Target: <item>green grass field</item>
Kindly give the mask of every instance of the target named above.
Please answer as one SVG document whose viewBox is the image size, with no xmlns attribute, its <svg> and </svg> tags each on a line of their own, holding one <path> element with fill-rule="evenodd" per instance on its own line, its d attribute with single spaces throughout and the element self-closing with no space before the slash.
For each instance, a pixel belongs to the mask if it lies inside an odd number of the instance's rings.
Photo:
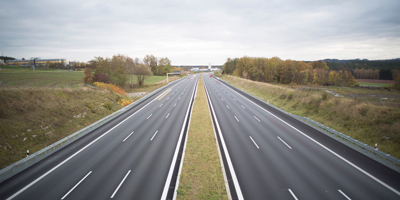
<svg viewBox="0 0 400 200">
<path fill-rule="evenodd" d="M 42 87 L 57 88 L 78 88 L 83 86 L 83 81 L 84 73 L 81 71 L 77 71 L 71 72 L 67 70 L 50 70 L 38 69 L 34 71 L 24 68 L 10 68 L 6 69 L 2 68 L 0 71 L 0 80 L 1 84 L 0 87 L 12 87 L 25 88 Z"/>
<path fill-rule="evenodd" d="M 357 83 L 361 86 L 375 86 L 386 87 L 390 87 L 393 85 L 391 84 L 379 83 L 363 82 L 359 82 Z"/>
<path fill-rule="evenodd" d="M 165 80 L 168 78 L 165 76 L 150 76 L 145 79 L 145 84 L 154 84 L 161 81 Z M 128 83 L 137 84 L 137 80 L 136 76 L 132 76 L 132 81 L 128 80 Z"/>
<path fill-rule="evenodd" d="M 0 75 L 0 87 L 19 88 L 37 88 L 35 87 L 44 88 L 73 88 L 77 89 L 84 86 L 83 79 L 84 75 L 83 71 L 77 71 L 71 72 L 68 70 L 46 69 L 37 69 L 34 71 L 28 68 L 1 66 Z M 145 79 L 145 86 L 152 86 L 162 81 L 166 82 L 167 76 L 150 76 Z M 137 80 L 136 76 L 132 76 L 132 79 L 128 78 L 127 84 L 137 84 Z M 176 80 L 180 76 L 169 76 L 169 81 Z M 128 87 L 123 89 L 129 90 Z"/>
</svg>

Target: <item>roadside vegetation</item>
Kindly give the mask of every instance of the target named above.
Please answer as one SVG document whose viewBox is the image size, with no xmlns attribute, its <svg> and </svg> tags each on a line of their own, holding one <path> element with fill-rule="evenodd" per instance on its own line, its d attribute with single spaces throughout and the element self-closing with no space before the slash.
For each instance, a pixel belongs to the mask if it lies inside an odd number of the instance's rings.
<svg viewBox="0 0 400 200">
<path fill-rule="evenodd" d="M 227 195 L 226 191 L 219 157 L 216 142 L 214 135 L 206 97 L 205 91 L 201 77 L 200 78 L 197 94 L 193 108 L 189 132 L 188 134 L 187 143 L 179 185 L 177 199 L 227 199 Z"/>
<path fill-rule="evenodd" d="M 309 118 L 323 124 L 371 146 L 375 146 L 377 142 L 379 150 L 383 151 L 400 159 L 400 137 L 399 133 L 400 127 L 400 92 L 396 90 L 372 90 L 360 88 L 342 87 L 304 86 L 263 83 L 240 78 L 234 76 L 224 75 L 223 79 L 238 88 L 262 99 L 288 112 Z M 336 97 L 326 92 L 326 90 L 330 90 L 342 96 L 343 97 Z M 384 101 L 381 98 L 387 96 Z M 369 98 L 374 95 L 374 98 Z"/>
<path fill-rule="evenodd" d="M 27 156 L 25 151 L 29 150 L 31 154 L 73 133 L 116 111 L 122 107 L 119 103 L 121 96 L 117 94 L 106 91 L 98 91 L 71 89 L 25 88 L 20 89 L 0 89 L 0 168 L 3 168 Z"/>
</svg>

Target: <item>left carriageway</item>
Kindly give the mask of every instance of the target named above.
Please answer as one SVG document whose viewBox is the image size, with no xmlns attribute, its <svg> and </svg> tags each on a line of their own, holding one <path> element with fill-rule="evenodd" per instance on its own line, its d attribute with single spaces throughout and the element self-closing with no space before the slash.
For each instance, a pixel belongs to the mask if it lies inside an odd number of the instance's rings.
<svg viewBox="0 0 400 200">
<path fill-rule="evenodd" d="M 189 119 L 198 81 L 198 77 L 191 79 L 183 79 L 172 84 L 168 87 L 132 108 L 108 123 L 102 126 L 43 160 L 0 184 L 0 199 L 150 199 L 171 198 L 174 190 L 174 179 L 179 158 L 179 151 L 185 140 Z"/>
</svg>

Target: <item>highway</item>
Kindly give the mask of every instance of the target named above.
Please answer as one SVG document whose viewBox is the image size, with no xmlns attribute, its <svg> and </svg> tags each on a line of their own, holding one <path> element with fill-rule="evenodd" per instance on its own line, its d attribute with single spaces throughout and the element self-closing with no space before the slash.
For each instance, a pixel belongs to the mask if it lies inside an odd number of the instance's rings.
<svg viewBox="0 0 400 200">
<path fill-rule="evenodd" d="M 171 199 L 174 191 L 177 169 L 176 163 L 180 164 L 180 157 L 183 144 L 185 140 L 187 128 L 197 84 L 198 77 L 190 79 L 183 79 L 173 83 L 167 88 L 131 109 L 120 116 L 38 163 L 0 184 L 0 199 Z"/>
<path fill-rule="evenodd" d="M 215 78 L 211 78 L 208 74 L 203 76 L 204 84 L 208 98 L 219 146 L 222 152 L 225 171 L 228 177 L 230 191 L 233 199 L 330 199 L 334 200 L 365 199 L 400 199 L 400 177 L 398 173 L 308 126 L 249 96 Z"/>
</svg>

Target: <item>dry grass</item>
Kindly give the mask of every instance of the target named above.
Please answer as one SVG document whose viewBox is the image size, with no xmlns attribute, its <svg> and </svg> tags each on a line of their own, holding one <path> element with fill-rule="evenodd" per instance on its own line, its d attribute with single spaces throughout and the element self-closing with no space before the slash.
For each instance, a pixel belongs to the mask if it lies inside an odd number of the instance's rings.
<svg viewBox="0 0 400 200">
<path fill-rule="evenodd" d="M 0 89 L 0 168 L 3 168 L 25 157 L 27 148 L 31 154 L 83 128 L 123 107 L 117 102 L 121 97 L 117 94 L 104 91 L 53 89 L 44 88 L 40 89 Z"/>
<path fill-rule="evenodd" d="M 191 120 L 190 129 L 188 135 L 187 144 L 179 186 L 177 199 L 227 199 L 227 195 L 224 182 L 217 148 L 207 103 L 202 79 L 200 78 L 197 94 L 194 104 Z"/>
<path fill-rule="evenodd" d="M 280 108 L 294 114 L 310 118 L 371 146 L 378 142 L 379 149 L 400 159 L 400 110 L 399 108 L 376 104 L 348 98 L 340 98 L 328 95 L 326 100 L 323 100 L 324 90 L 298 90 L 290 88 L 287 86 L 256 82 L 235 77 L 230 76 L 223 78 L 231 84 Z M 356 88 L 355 91 L 361 90 L 360 88 Z M 292 98 L 287 98 L 292 94 Z M 350 87 L 345 90 L 351 90 Z"/>
</svg>

